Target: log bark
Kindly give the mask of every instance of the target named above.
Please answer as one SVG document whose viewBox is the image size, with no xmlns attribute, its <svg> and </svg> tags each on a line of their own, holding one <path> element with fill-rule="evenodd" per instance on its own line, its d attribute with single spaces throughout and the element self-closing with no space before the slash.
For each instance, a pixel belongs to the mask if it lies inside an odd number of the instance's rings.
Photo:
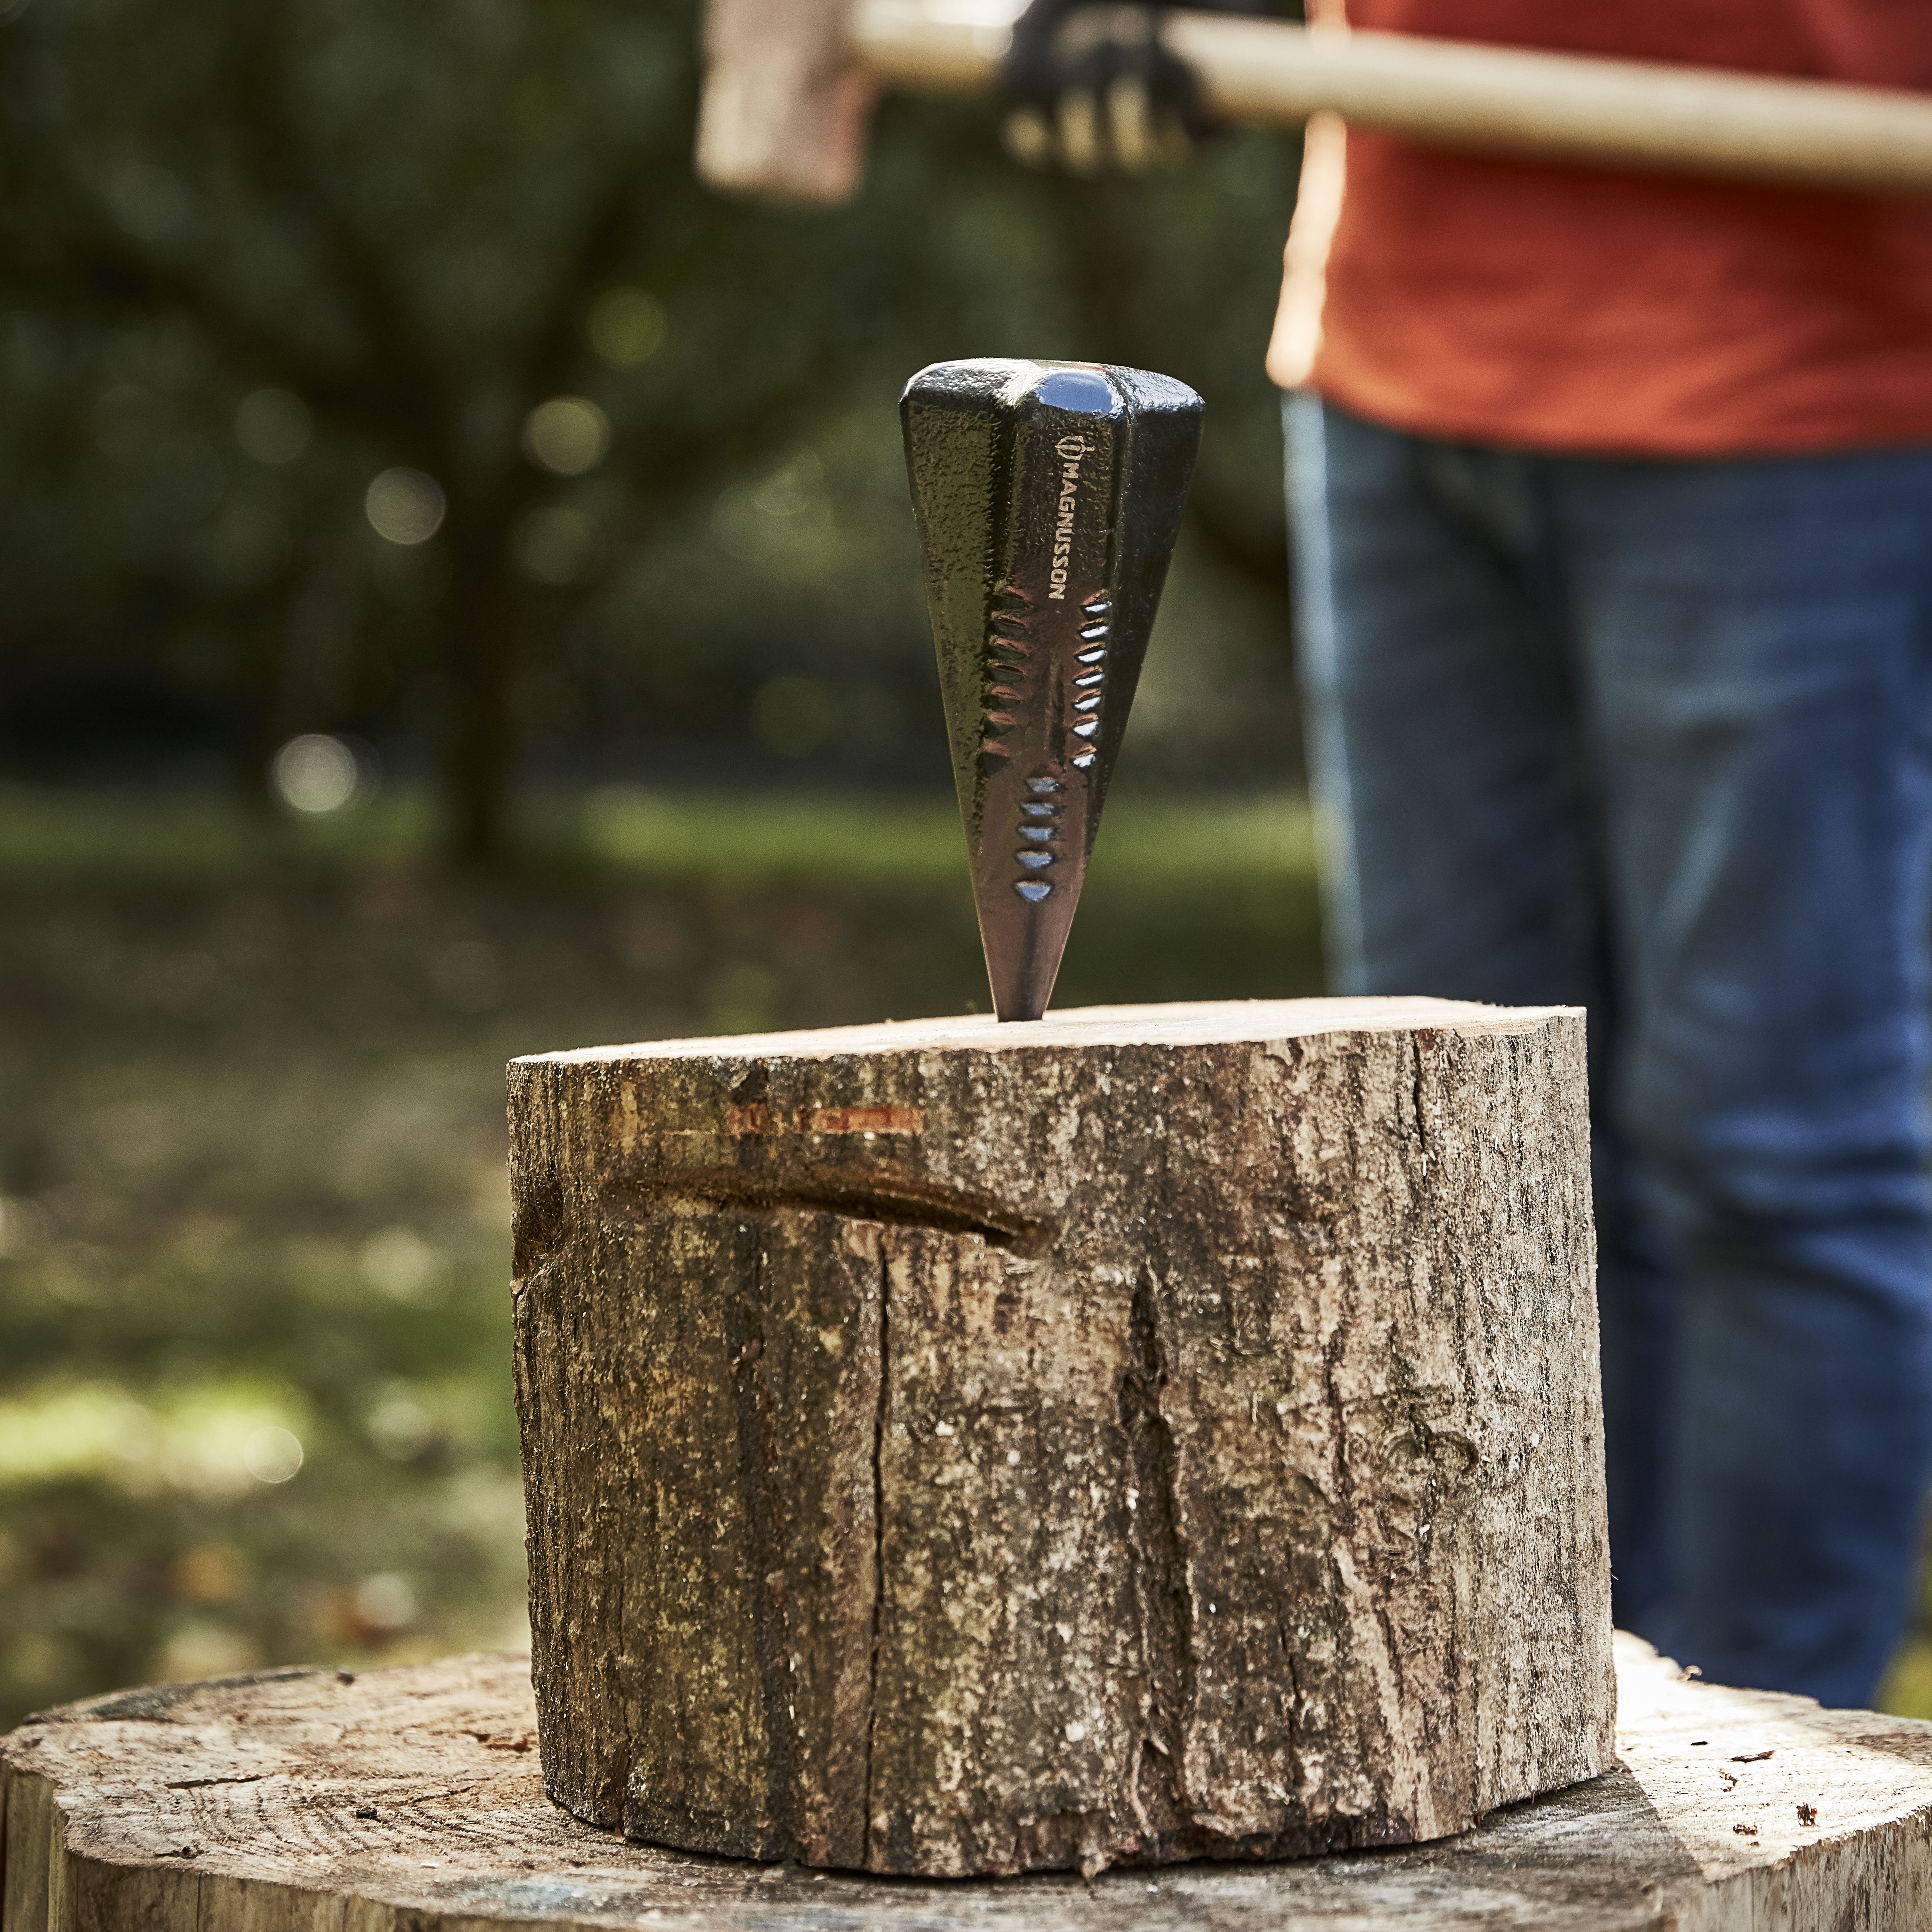
<svg viewBox="0 0 1932 1932">
<path fill-rule="evenodd" d="M 11 1932 L 457 1932 L 539 1925 L 565 1932 L 1738 1932 L 1774 1927 L 1916 1932 L 1932 1922 L 1932 1726 L 1690 1683 L 1634 1639 L 1618 1639 L 1621 1766 L 1604 1778 L 1500 1814 L 1464 1836 L 1422 1846 L 1257 1867 L 1197 1864 L 1160 1871 L 932 1885 L 706 1858 L 627 1843 L 571 1819 L 542 1794 L 527 1658 L 473 1656 L 369 1673 L 299 1670 L 128 1692 L 46 1714 L 0 1742 L 0 1927 Z"/>
<path fill-rule="evenodd" d="M 1613 1716 L 1582 1016 L 1426 1000 L 1095 1009 L 1024 1026 L 969 1020 L 597 1050 L 518 1061 L 512 1072 L 518 1393 L 524 1429 L 536 1689 L 547 1788 L 577 1816 L 635 1839 L 730 1856 L 932 1876 L 1294 1854 L 1429 1839 L 1608 1767 Z"/>
</svg>

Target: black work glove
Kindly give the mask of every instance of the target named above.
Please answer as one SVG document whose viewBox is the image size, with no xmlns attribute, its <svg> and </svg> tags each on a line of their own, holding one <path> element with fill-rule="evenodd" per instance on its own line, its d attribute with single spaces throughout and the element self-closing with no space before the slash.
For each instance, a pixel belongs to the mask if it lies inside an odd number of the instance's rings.
<svg viewBox="0 0 1932 1932">
<path fill-rule="evenodd" d="M 1031 166 L 1059 165 L 1082 176 L 1111 170 L 1138 172 L 1184 161 L 1196 144 L 1217 132 L 1221 124 L 1207 110 L 1193 70 L 1160 45 L 1160 26 L 1171 9 L 1149 0 L 1033 0 L 1015 24 L 1004 71 L 1009 104 L 1003 139 L 1014 158 Z M 1214 10 L 1243 13 L 1270 11 L 1267 0 L 1226 0 Z"/>
</svg>

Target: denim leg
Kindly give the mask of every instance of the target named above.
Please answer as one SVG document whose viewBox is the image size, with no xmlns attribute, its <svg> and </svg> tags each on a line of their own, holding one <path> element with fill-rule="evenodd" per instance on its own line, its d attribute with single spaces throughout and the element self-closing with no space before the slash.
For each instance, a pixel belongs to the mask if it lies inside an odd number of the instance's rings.
<svg viewBox="0 0 1932 1932">
<path fill-rule="evenodd" d="M 1620 464 L 1462 449 L 1404 436 L 1298 400 L 1290 430 L 1312 767 L 1318 796 L 1337 823 L 1338 978 L 1342 987 L 1589 1006 L 1606 1428 L 1618 1617 L 1716 1678 L 1864 1702 L 1904 1623 L 1932 1431 L 1932 1192 L 1928 1186 L 1927 886 L 1932 836 L 1932 453 L 1915 452 L 1768 463 Z"/>
<path fill-rule="evenodd" d="M 1842 1705 L 1868 1702 L 1906 1616 L 1922 1493 L 1932 1448 L 1932 1192 L 1928 1185 L 1927 880 L 1932 848 L 1932 454 L 1910 452 L 1774 462 L 1671 464 L 1564 462 L 1550 466 L 1556 544 L 1569 574 L 1605 833 L 1621 1004 L 1605 1097 L 1672 1253 L 1682 1290 L 1668 1476 L 1672 1591 L 1647 1635 L 1714 1680 L 1801 1691 Z"/>
<path fill-rule="evenodd" d="M 1323 824 L 1332 986 L 1336 992 L 1414 992 L 1520 1004 L 1586 1003 L 1596 988 L 1578 765 L 1577 710 L 1567 655 L 1538 606 L 1526 506 L 1508 458 L 1484 468 L 1484 453 L 1445 451 L 1298 395 L 1288 400 L 1291 506 L 1297 551 L 1300 659 L 1314 801 Z"/>
<path fill-rule="evenodd" d="M 1299 396 L 1288 404 L 1291 512 L 1297 547 L 1300 661 L 1313 790 L 1322 824 L 1331 985 L 1339 992 L 1423 993 L 1515 1004 L 1570 1004 L 1589 1009 L 1593 1107 L 1614 1009 L 1574 642 L 1555 577 L 1535 465 L 1522 458 L 1426 443 Z M 1670 1282 L 1655 1254 L 1618 1136 L 1599 1119 L 1592 1138 L 1615 1605 L 1621 1624 L 1647 1630 L 1668 1582 L 1660 1504 L 1672 1348 Z"/>
</svg>

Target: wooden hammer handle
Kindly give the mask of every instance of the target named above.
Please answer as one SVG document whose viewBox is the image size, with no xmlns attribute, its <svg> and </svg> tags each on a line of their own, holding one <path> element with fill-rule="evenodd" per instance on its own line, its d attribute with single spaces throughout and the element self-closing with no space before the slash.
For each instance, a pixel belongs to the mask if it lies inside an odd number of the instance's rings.
<svg viewBox="0 0 1932 1932">
<path fill-rule="evenodd" d="M 1348 123 L 1462 147 L 1844 188 L 1932 190 L 1932 95 L 1652 63 L 1604 59 L 1184 10 L 1168 16 L 1165 43 L 1198 74 L 1208 105 L 1231 122 L 1292 128 L 1322 109 L 1338 112 Z M 861 62 L 884 84 L 922 91 L 982 92 L 997 87 L 1014 10 L 996 0 L 856 0 L 851 32 Z"/>
</svg>

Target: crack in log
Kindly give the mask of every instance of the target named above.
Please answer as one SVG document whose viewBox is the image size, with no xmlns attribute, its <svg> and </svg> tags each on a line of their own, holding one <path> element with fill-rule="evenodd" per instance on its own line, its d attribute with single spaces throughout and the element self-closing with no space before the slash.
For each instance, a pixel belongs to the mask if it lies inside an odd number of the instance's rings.
<svg viewBox="0 0 1932 1932">
<path fill-rule="evenodd" d="M 605 1666 L 606 1674 L 616 1678 L 617 1690 L 615 1702 L 620 1716 L 610 1762 L 609 1789 L 615 1796 L 609 1807 L 618 1829 L 628 1832 L 632 1776 L 636 1759 L 638 1711 L 620 1672 L 629 1658 L 628 1615 L 631 1598 L 630 1566 L 635 1544 L 628 1539 L 623 1543 L 617 1566 L 617 1598 L 621 1619 L 618 1641 L 614 1644 Z M 539 1706 L 540 1728 L 543 1708 Z"/>
<path fill-rule="evenodd" d="M 865 1866 L 872 1867 L 874 1749 L 876 1733 L 884 1594 L 884 1455 L 889 1414 L 890 1360 L 890 1256 L 881 1243 L 878 1336 L 878 1377 L 872 1447 L 873 1510 L 873 1548 L 872 1622 L 861 1838 Z"/>
<path fill-rule="evenodd" d="M 1425 1070 L 1423 1055 L 1426 1046 L 1433 1043 L 1434 1034 L 1420 1029 L 1411 1039 L 1411 1098 L 1415 1137 L 1420 1154 L 1422 1178 L 1426 1179 L 1430 1163 L 1430 1142 L 1424 1111 L 1424 1090 Z"/>
<path fill-rule="evenodd" d="M 1289 1820 L 1305 1832 L 1308 1821 L 1304 1794 L 1306 1783 L 1302 1759 L 1302 1726 L 1306 1708 L 1300 1667 L 1300 1638 L 1299 1630 L 1291 1630 L 1286 1620 L 1277 1620 L 1288 1694 L 1285 1711 L 1283 1752 L 1292 1786 L 1289 1790 Z"/>
<path fill-rule="evenodd" d="M 1138 1494 L 1130 1514 L 1129 1548 L 1152 1704 L 1149 1736 L 1161 1773 L 1152 1803 L 1144 1810 L 1137 1785 L 1134 1796 L 1136 1812 L 1152 1821 L 1156 1838 L 1194 1840 L 1198 1835 L 1186 1790 L 1186 1731 L 1198 1690 L 1187 1550 L 1179 1501 L 1176 1444 L 1160 1403 L 1168 1370 L 1159 1328 L 1156 1279 L 1148 1264 L 1136 1276 L 1130 1311 L 1129 1357 L 1119 1387 L 1118 1408 Z M 1138 1770 L 1148 1768 L 1144 1752 Z"/>
<path fill-rule="evenodd" d="M 988 1244 L 1030 1258 L 1046 1253 L 1059 1237 L 1060 1226 L 1052 1220 L 1027 1215 L 987 1198 L 883 1173 L 760 1172 L 733 1167 L 680 1168 L 613 1178 L 605 1184 L 605 1198 L 632 1210 L 685 1200 L 753 1212 L 825 1212 L 854 1220 L 922 1228 L 943 1233 L 977 1235 Z"/>
<path fill-rule="evenodd" d="M 766 1816 L 747 1834 L 741 1856 L 796 1858 L 800 1854 L 794 1797 L 794 1736 L 790 1715 L 782 1608 L 784 1538 L 776 1517 L 775 1451 L 770 1424 L 770 1396 L 761 1362 L 765 1347 L 760 1316 L 764 1304 L 765 1257 L 758 1253 L 754 1277 L 755 1291 L 748 1302 L 727 1303 L 725 1328 L 736 1425 L 737 1474 L 748 1551 L 753 1649 L 758 1673 L 766 1749 Z"/>
</svg>

